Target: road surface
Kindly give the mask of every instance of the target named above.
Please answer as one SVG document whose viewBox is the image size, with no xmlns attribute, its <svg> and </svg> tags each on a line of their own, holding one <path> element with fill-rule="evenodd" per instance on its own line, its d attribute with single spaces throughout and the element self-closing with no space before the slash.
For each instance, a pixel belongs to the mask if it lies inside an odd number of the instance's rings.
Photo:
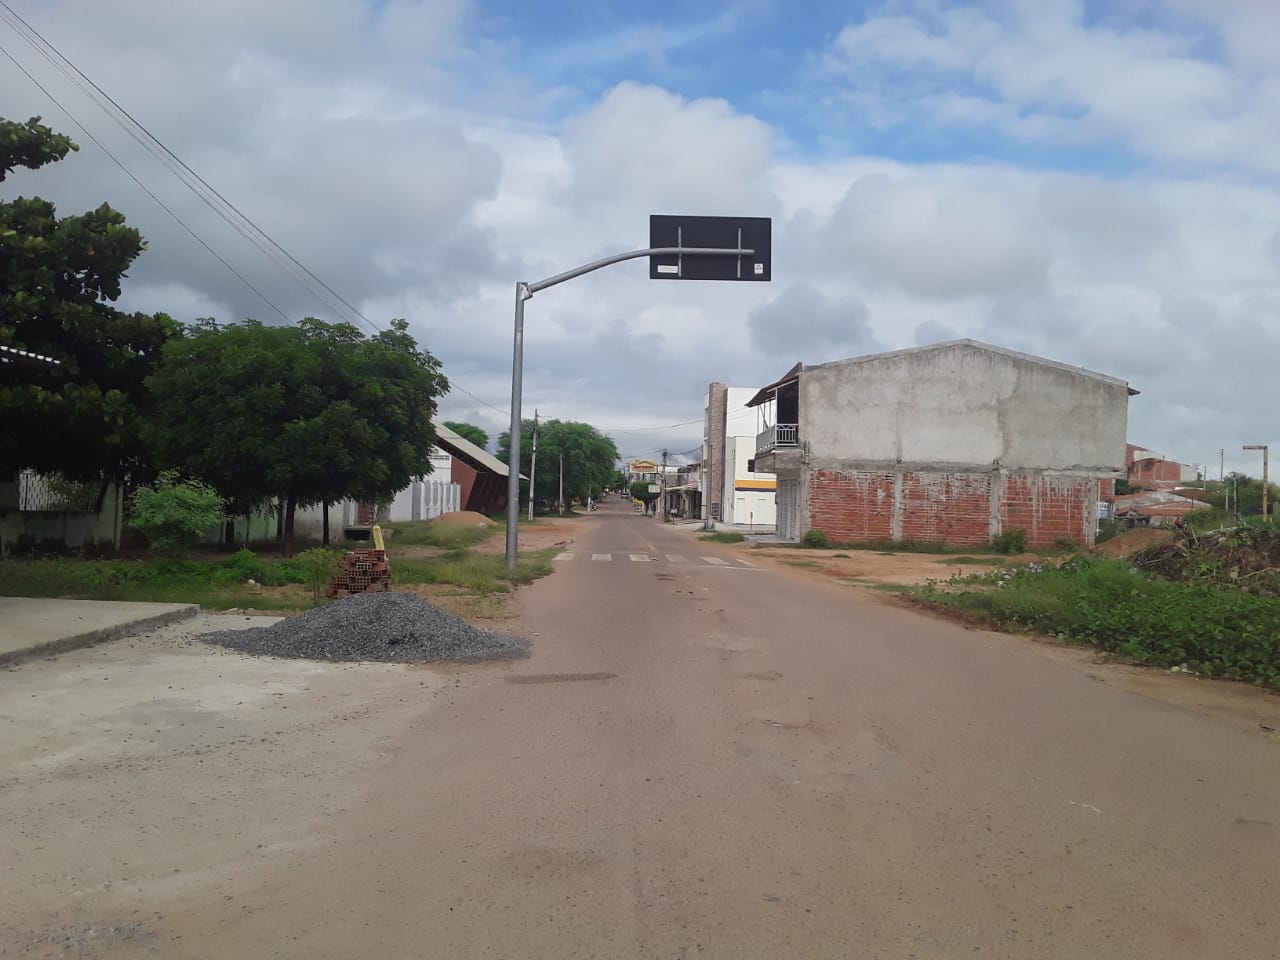
<svg viewBox="0 0 1280 960">
<path fill-rule="evenodd" d="M 536 640 L 529 661 L 460 671 L 461 685 L 413 707 L 386 760 L 365 775 L 362 798 L 264 871 L 214 876 L 165 904 L 147 951 L 174 958 L 640 958 L 644 960 L 822 958 L 1272 958 L 1280 955 L 1280 748 L 1273 740 L 1117 688 L 1023 640 L 964 629 L 777 566 L 745 564 L 734 553 L 606 500 L 547 578 L 521 593 L 519 629 Z M 139 945 L 123 945 L 103 956 L 137 956 Z"/>
</svg>

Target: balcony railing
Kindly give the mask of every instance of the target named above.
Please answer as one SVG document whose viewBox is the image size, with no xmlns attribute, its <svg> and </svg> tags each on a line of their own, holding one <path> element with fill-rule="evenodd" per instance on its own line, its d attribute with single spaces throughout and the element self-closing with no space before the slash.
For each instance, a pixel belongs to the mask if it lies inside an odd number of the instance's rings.
<svg viewBox="0 0 1280 960">
<path fill-rule="evenodd" d="M 756 452 L 757 456 L 763 455 L 770 452 L 779 447 L 792 447 L 798 445 L 798 424 L 784 424 L 780 423 L 767 428 L 757 436 Z"/>
</svg>

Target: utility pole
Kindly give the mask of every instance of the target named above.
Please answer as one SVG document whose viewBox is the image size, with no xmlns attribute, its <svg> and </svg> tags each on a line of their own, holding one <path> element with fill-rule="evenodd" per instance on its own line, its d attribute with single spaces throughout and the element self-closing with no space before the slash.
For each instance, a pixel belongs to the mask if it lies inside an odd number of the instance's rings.
<svg viewBox="0 0 1280 960">
<path fill-rule="evenodd" d="M 559 515 L 563 517 L 564 505 L 564 488 L 563 465 L 563 453 L 561 452 L 559 458 L 559 492 L 558 503 Z"/>
<path fill-rule="evenodd" d="M 534 515 L 534 494 L 536 471 L 536 463 L 538 432 L 538 413 L 535 407 L 535 413 L 531 449 L 531 463 L 529 495 L 528 519 L 532 522 Z"/>
<path fill-rule="evenodd" d="M 665 522 L 667 517 L 665 497 L 668 457 L 668 450 L 664 449 L 662 455 L 662 470 L 659 481 L 660 487 L 661 519 Z"/>
<path fill-rule="evenodd" d="M 1254 445 L 1243 445 L 1242 450 L 1261 450 L 1263 458 L 1262 485 L 1262 513 L 1264 522 L 1269 522 L 1268 493 L 1268 445 L 1264 444 L 1258 444 Z"/>
</svg>

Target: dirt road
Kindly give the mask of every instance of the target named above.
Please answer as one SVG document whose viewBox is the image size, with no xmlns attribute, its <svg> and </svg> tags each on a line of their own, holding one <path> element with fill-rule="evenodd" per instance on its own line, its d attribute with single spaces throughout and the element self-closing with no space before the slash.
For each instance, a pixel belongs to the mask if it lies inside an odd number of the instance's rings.
<svg viewBox="0 0 1280 960">
<path fill-rule="evenodd" d="M 230 798 L 150 808 L 178 866 L 225 835 L 229 809 L 252 839 L 287 831 L 291 843 L 266 858 L 223 857 L 218 868 L 169 887 L 82 892 L 81 905 L 23 903 L 28 930 L 139 914 L 137 936 L 97 942 L 91 956 L 346 958 L 952 958 L 1280 957 L 1280 743 L 1125 691 L 1015 639 L 970 630 L 862 598 L 854 590 L 750 559 L 607 503 L 581 530 L 553 576 L 522 593 L 517 628 L 536 640 L 530 661 L 461 671 L 417 671 L 433 679 L 420 698 L 402 702 L 413 668 L 348 676 L 344 683 L 370 711 L 368 754 L 318 749 L 343 723 L 317 717 L 306 738 L 282 734 L 277 743 L 291 780 L 257 776 L 256 790 L 239 789 L 228 764 Z M 112 831 L 124 807 L 147 802 L 121 780 L 79 846 L 89 860 L 125 855 L 133 837 Z M 36 829 L 9 847 L 30 870 L 45 856 Z M 290 799 L 333 790 L 322 815 L 304 803 L 289 830 Z M 369 699 L 391 683 L 397 695 Z"/>
</svg>

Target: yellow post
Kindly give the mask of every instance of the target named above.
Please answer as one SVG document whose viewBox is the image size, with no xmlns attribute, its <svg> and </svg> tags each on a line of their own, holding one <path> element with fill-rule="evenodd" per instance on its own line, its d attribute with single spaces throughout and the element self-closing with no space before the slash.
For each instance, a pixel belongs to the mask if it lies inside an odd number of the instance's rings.
<svg viewBox="0 0 1280 960">
<path fill-rule="evenodd" d="M 381 551 L 385 551 L 384 542 L 381 529 L 379 525 L 374 525 L 371 530 L 371 535 L 375 549 Z"/>
</svg>

